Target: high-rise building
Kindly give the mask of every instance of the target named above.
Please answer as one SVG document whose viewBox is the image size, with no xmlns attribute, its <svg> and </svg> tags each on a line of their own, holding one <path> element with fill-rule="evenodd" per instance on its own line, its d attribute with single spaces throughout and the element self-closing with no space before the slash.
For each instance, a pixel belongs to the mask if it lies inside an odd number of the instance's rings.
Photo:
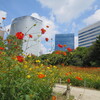
<svg viewBox="0 0 100 100">
<path fill-rule="evenodd" d="M 70 34 L 56 34 L 55 37 L 55 50 L 60 50 L 65 51 L 67 47 L 68 48 L 74 49 L 74 34 L 72 33 L 68 33 Z M 58 46 L 58 44 L 63 45 L 67 45 L 65 47 L 61 48 Z"/>
<path fill-rule="evenodd" d="M 84 47 L 88 47 L 92 45 L 92 43 L 96 41 L 96 38 L 99 34 L 100 36 L 100 21 L 95 23 L 91 25 L 89 25 L 89 26 L 84 28 L 79 31 L 78 38 L 78 42 L 79 46 Z"/>
<path fill-rule="evenodd" d="M 18 32 L 21 32 L 25 34 L 25 36 L 23 40 L 22 48 L 24 53 L 27 54 L 33 54 L 37 56 L 41 55 L 40 54 L 40 45 L 41 47 L 40 43 L 40 39 L 41 31 L 40 32 L 42 25 L 42 21 L 38 19 L 31 16 L 24 16 L 16 18 L 12 21 L 10 32 L 10 34 L 14 35 Z M 30 38 L 29 38 L 29 34 L 30 34 L 34 37 Z"/>
</svg>

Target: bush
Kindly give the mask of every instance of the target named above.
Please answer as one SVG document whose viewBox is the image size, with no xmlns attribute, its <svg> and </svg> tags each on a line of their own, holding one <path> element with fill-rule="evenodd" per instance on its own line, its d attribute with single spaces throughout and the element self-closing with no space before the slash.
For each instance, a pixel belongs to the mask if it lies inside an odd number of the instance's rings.
<svg viewBox="0 0 100 100">
<path fill-rule="evenodd" d="M 58 69 L 54 66 L 49 67 L 45 67 L 41 62 L 41 59 L 38 59 L 40 58 L 33 55 L 23 55 L 22 53 L 21 42 L 23 41 L 17 39 L 15 36 L 10 36 L 6 39 L 8 40 L 2 41 L 4 40 L 0 41 L 4 45 L 1 45 L 0 52 L 0 100 L 48 100 L 51 98 L 52 88 L 53 87 L 55 82 L 56 82 L 59 75 L 58 73 Z M 19 46 L 19 48 L 14 48 L 17 46 Z M 35 65 L 34 63 L 35 61 Z"/>
<path fill-rule="evenodd" d="M 57 68 L 53 67 L 44 67 L 43 65 L 37 66 L 32 65 L 31 63 L 26 61 L 20 62 L 16 61 L 16 58 L 15 60 L 10 57 L 6 56 L 7 57 L 2 58 L 1 62 L 3 63 L 1 64 L 0 65 L 1 68 L 0 73 L 0 94 L 1 100 L 9 99 L 10 100 L 22 100 L 26 99 L 35 100 L 49 100 L 51 96 L 52 90 L 52 86 L 53 88 L 54 84 L 57 80 L 58 75 Z"/>
<path fill-rule="evenodd" d="M 86 65 L 94 67 L 100 67 L 100 35 L 99 35 L 96 40 L 93 44 L 93 45 L 88 48 L 88 50 L 87 54 L 84 59 L 84 65 Z"/>
</svg>

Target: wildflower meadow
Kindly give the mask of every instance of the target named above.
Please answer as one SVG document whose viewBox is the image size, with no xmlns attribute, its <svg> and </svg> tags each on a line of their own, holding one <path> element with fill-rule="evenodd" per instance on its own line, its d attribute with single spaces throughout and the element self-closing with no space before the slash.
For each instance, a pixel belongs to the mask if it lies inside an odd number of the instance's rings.
<svg viewBox="0 0 100 100">
<path fill-rule="evenodd" d="M 4 41 L 2 37 L 0 37 L 0 100 L 56 100 L 54 96 L 52 96 L 53 91 L 53 87 L 54 87 L 56 83 L 59 83 L 60 78 L 63 84 L 68 84 L 76 86 L 92 88 L 99 89 L 100 91 L 100 67 L 82 67 L 86 62 L 82 62 L 84 57 L 87 57 L 85 56 L 84 55 L 85 51 L 84 53 L 79 47 L 77 50 L 72 50 L 71 48 L 67 48 L 67 46 L 63 44 L 58 44 L 58 48 L 59 46 L 61 48 L 66 47 L 66 51 L 55 51 L 50 54 L 42 55 L 38 57 L 32 54 L 27 54 L 29 55 L 24 54 L 22 49 L 23 39 L 26 34 L 25 34 L 21 32 L 14 33 L 16 34 L 14 35 L 9 35 Z M 41 35 L 44 34 L 45 34 L 46 30 L 47 29 L 43 28 L 39 31 L 41 31 Z M 29 39 L 33 37 L 31 34 L 26 35 Z M 73 66 L 73 63 L 77 65 L 80 65 L 81 67 Z M 48 42 L 49 40 L 49 38 L 45 38 L 45 41 Z M 96 65 L 95 62 L 90 62 L 93 64 L 91 65 Z M 48 24 L 45 28 L 49 28 Z M 80 51 L 83 54 L 83 56 L 81 56 Z M 83 59 L 79 60 L 79 55 L 81 59 L 82 58 Z M 36 25 L 37 24 L 32 25 L 35 27 Z M 75 55 L 77 59 L 73 59 L 75 58 Z M 76 51 L 79 50 L 80 52 L 78 52 Z M 96 66 L 99 66 L 99 62 L 98 65 Z M 3 20 L 5 20 L 4 17 Z"/>
</svg>

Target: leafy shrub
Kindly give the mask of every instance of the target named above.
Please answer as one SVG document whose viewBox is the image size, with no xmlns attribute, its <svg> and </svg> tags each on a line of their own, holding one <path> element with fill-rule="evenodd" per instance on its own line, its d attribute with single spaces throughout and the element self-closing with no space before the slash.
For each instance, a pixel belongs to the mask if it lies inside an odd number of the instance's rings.
<svg viewBox="0 0 100 100">
<path fill-rule="evenodd" d="M 22 100 L 26 99 L 35 100 L 46 100 L 50 99 L 52 91 L 52 87 L 53 87 L 55 82 L 57 81 L 58 73 L 57 68 L 52 66 L 53 67 L 44 67 L 43 65 L 35 66 L 30 63 L 32 61 L 28 62 L 26 61 L 20 62 L 15 59 L 17 58 L 13 59 L 11 58 L 13 57 L 4 56 L 6 55 L 5 53 L 0 61 L 3 63 L 0 63 L 1 70 L 0 71 L 0 97 L 2 98 L 1 100 L 9 99 L 10 100 Z"/>
<path fill-rule="evenodd" d="M 0 41 L 2 45 L 0 45 L 1 46 L 0 51 L 0 99 L 3 100 L 48 100 L 51 98 L 52 88 L 53 87 L 55 82 L 57 81 L 57 77 L 59 76 L 57 67 L 53 66 L 46 67 L 41 63 L 41 59 L 40 58 L 33 55 L 23 55 L 22 52 L 23 52 L 22 49 L 21 44 L 22 46 L 22 40 L 18 40 L 15 36 L 10 36 L 6 39 L 8 40 L 2 40 Z M 19 48 L 14 48 L 17 46 Z"/>
</svg>

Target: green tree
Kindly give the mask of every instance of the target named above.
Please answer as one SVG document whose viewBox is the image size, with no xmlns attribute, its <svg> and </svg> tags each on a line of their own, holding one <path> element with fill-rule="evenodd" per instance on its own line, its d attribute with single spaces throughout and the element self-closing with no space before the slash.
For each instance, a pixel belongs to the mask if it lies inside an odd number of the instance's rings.
<svg viewBox="0 0 100 100">
<path fill-rule="evenodd" d="M 87 52 L 87 48 L 85 47 L 77 47 L 77 49 L 72 52 L 72 55 L 71 64 L 77 66 L 83 66 L 84 64 L 84 58 Z"/>
<path fill-rule="evenodd" d="M 97 67 L 100 67 L 100 35 L 99 35 L 96 40 L 93 44 L 93 45 L 89 47 L 88 52 L 85 58 L 87 60 L 84 60 L 84 64 L 86 64 Z"/>
</svg>

